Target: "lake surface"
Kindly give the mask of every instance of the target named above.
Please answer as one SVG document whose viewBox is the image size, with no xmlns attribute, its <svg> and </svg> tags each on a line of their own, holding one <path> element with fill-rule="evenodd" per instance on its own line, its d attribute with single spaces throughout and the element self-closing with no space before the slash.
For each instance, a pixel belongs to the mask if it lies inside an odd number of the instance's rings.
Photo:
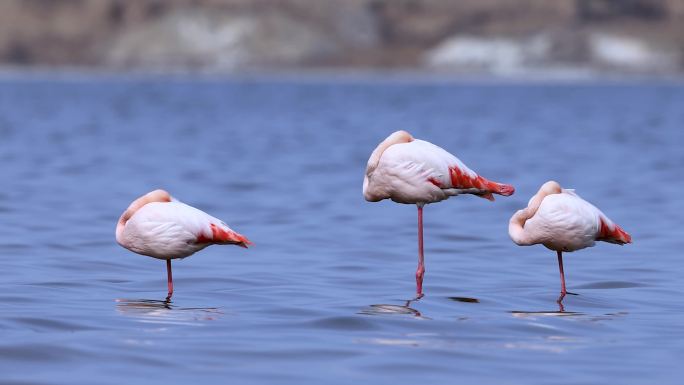
<svg viewBox="0 0 684 385">
<path fill-rule="evenodd" d="M 0 79 L 0 382 L 28 384 L 179 384 L 183 383 L 370 384 L 476 383 L 481 384 L 676 384 L 684 375 L 684 276 L 682 222 L 684 199 L 684 85 L 666 82 L 505 84 L 392 78 L 276 77 L 229 79 L 166 77 L 36 77 L 7 75 Z M 365 202 L 361 193 L 365 163 L 376 144 L 398 128 L 442 146 L 486 178 L 514 184 L 517 194 L 491 202 L 472 196 L 459 196 L 425 208 L 426 297 L 413 302 L 417 257 L 416 206 Z M 116 219 L 132 200 L 155 188 L 165 188 L 177 198 L 222 219 L 256 243 L 252 249 L 216 245 L 174 264 L 175 295 L 167 306 L 165 262 L 131 253 L 114 242 Z M 551 178 L 595 204 L 633 236 L 634 244 L 621 247 L 605 243 L 564 256 L 568 289 L 580 295 L 566 297 L 562 314 L 556 301 L 559 283 L 555 253 L 541 246 L 517 247 L 507 236 L 508 218 Z"/>
</svg>

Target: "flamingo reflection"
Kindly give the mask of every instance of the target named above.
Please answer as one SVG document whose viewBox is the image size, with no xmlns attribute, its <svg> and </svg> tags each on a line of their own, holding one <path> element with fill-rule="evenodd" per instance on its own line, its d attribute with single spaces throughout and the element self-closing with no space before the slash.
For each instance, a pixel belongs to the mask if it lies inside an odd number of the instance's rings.
<svg viewBox="0 0 684 385">
<path fill-rule="evenodd" d="M 385 304 L 376 304 L 370 305 L 359 312 L 359 314 L 370 315 L 383 315 L 392 314 L 407 315 L 411 315 L 417 318 L 424 319 L 430 319 L 423 316 L 421 312 L 410 305 L 414 302 L 418 302 L 421 298 L 419 297 L 409 300 L 405 300 L 403 305 Z"/>
<path fill-rule="evenodd" d="M 116 310 L 121 314 L 139 319 L 140 322 L 152 323 L 196 324 L 197 321 L 207 321 L 216 320 L 224 314 L 219 308 L 210 307 L 206 308 L 198 307 L 181 307 L 174 305 L 168 300 L 126 299 L 116 299 Z"/>
</svg>

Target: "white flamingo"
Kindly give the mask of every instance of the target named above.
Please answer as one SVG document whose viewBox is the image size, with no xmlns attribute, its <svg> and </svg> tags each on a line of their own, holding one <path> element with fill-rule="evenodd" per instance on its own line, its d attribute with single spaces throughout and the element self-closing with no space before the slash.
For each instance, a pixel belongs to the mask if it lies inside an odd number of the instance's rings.
<svg viewBox="0 0 684 385">
<path fill-rule="evenodd" d="M 493 194 L 508 196 L 514 193 L 513 186 L 490 181 L 478 175 L 453 155 L 434 144 L 422 140 L 414 139 L 407 131 L 397 131 L 380 143 L 372 153 L 368 162 L 364 180 L 363 191 L 365 199 L 372 202 L 388 199 L 400 203 L 418 205 L 418 239 L 419 259 L 416 274 L 416 289 L 418 297 L 422 296 L 422 286 L 424 274 L 423 231 L 423 205 L 441 201 L 460 194 L 474 194 L 493 201 Z"/>
<path fill-rule="evenodd" d="M 252 243 L 245 237 L 232 230 L 222 221 L 209 215 L 202 211 L 176 200 L 163 190 L 155 190 L 135 200 L 121 216 L 116 226 L 116 240 L 122 246 L 136 253 L 159 259 L 166 260 L 168 287 L 168 296 L 165 300 L 169 301 L 173 293 L 173 286 L 171 264 L 171 259 L 184 258 L 213 244 L 234 244 L 245 248 Z"/>
<path fill-rule="evenodd" d="M 567 293 L 563 267 L 562 252 L 570 252 L 588 247 L 594 246 L 596 240 L 622 245 L 631 242 L 631 236 L 606 216 L 597 208 L 580 197 L 572 189 L 563 189 L 556 181 L 548 181 L 540 189 L 530 200 L 527 208 L 517 211 L 509 221 L 509 235 L 516 244 L 523 246 L 542 244 L 548 248 L 556 251 L 560 273 L 561 285 L 561 294 L 558 300 L 559 304 Z"/>
</svg>

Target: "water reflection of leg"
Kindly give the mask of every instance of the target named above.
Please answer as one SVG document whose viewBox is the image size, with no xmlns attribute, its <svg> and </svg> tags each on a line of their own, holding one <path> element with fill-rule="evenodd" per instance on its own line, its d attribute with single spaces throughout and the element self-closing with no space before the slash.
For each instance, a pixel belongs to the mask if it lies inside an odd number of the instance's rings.
<svg viewBox="0 0 684 385">
<path fill-rule="evenodd" d="M 416 298 L 405 301 L 404 305 L 384 304 L 376 304 L 370 305 L 364 309 L 362 309 L 358 314 L 373 315 L 402 314 L 407 315 L 412 315 L 417 318 L 424 318 L 421 313 L 421 312 L 416 309 L 411 307 L 411 303 L 419 300 L 422 296 Z"/>
<path fill-rule="evenodd" d="M 124 312 L 135 312 L 151 310 L 164 310 L 162 309 L 171 310 L 175 308 L 170 301 L 164 300 L 140 299 L 120 299 L 115 299 L 117 310 Z"/>
<path fill-rule="evenodd" d="M 410 308 L 412 302 L 418 302 L 420 299 L 424 297 L 424 294 L 421 294 L 421 295 L 409 300 L 406 300 L 404 307 L 409 308 Z"/>
<path fill-rule="evenodd" d="M 213 307 L 180 307 L 171 304 L 171 301 L 165 300 L 129 299 L 116 299 L 116 310 L 121 314 L 140 319 L 141 321 L 155 323 L 174 323 L 193 324 L 199 321 L 204 321 L 217 319 L 224 314 L 219 308 Z"/>
<path fill-rule="evenodd" d="M 562 301 L 565 299 L 566 294 L 571 294 L 566 292 L 565 294 L 561 294 L 556 300 L 558 307 L 558 311 L 548 311 L 544 310 L 538 311 L 526 311 L 514 310 L 509 312 L 515 317 L 518 318 L 530 317 L 543 316 L 581 316 L 585 313 L 571 311 L 567 311 Z"/>
</svg>

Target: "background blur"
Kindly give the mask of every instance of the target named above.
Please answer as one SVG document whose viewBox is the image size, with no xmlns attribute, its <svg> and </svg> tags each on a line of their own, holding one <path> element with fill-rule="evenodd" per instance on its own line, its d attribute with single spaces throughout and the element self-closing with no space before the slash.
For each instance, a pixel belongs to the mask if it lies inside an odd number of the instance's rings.
<svg viewBox="0 0 684 385">
<path fill-rule="evenodd" d="M 569 75 L 615 74 L 658 75 L 680 74 L 684 69 L 684 0 L 468 0 L 453 1 L 431 0 L 356 0 L 334 1 L 298 0 L 265 1 L 251 0 L 100 0 L 5 0 L 0 3 L 0 65 L 8 69 L 15 67 L 44 68 L 49 67 L 123 71 L 194 71 L 223 73 L 251 71 L 318 69 L 392 69 L 444 71 L 460 74 L 526 75 L 530 74 Z"/>
</svg>

